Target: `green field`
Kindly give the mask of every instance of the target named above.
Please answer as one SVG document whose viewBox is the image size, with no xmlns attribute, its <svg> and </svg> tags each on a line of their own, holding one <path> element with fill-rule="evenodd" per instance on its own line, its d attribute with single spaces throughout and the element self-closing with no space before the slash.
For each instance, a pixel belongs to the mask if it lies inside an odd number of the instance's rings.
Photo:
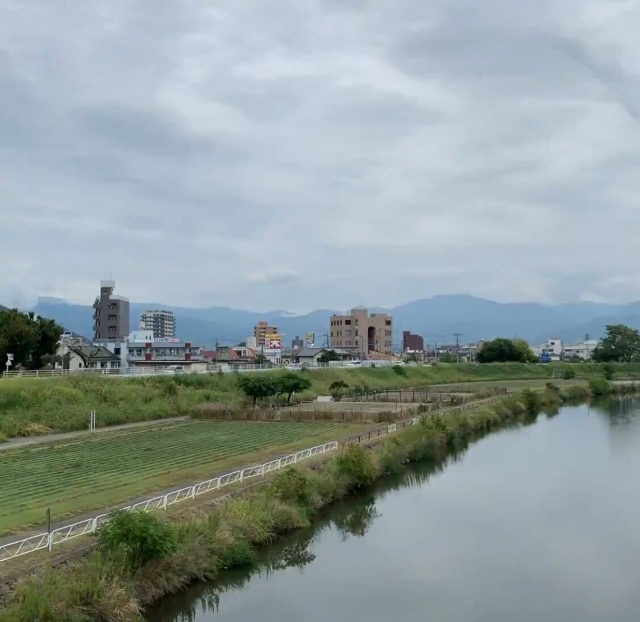
<svg viewBox="0 0 640 622">
<path fill-rule="evenodd" d="M 245 400 L 237 385 L 237 374 L 214 374 L 210 375 L 184 374 L 186 375 L 127 379 L 95 375 L 58 378 L 20 378 L 0 380 L 0 437 L 31 436 L 87 429 L 87 414 L 91 409 L 97 412 L 99 426 L 110 426 L 192 414 L 205 404 L 213 403 L 239 407 Z M 333 381 L 342 380 L 350 387 L 368 391 L 404 387 L 421 388 L 429 385 L 456 384 L 470 382 L 482 382 L 489 386 L 515 380 L 538 380 L 543 384 L 550 379 L 553 369 L 572 370 L 578 379 L 586 379 L 602 374 L 602 367 L 596 364 L 499 364 L 485 365 L 463 364 L 440 364 L 432 366 L 406 366 L 397 371 L 391 368 L 324 369 L 307 372 L 312 384 L 311 389 L 298 397 L 308 400 L 328 391 Z M 616 379 L 640 378 L 640 364 L 616 365 Z"/>
<path fill-rule="evenodd" d="M 44 520 L 46 509 L 50 506 L 54 522 L 88 510 L 105 508 L 164 488 L 205 479 L 228 469 L 258 464 L 274 456 L 346 436 L 358 427 L 336 423 L 312 423 L 191 422 L 154 426 L 127 431 L 101 433 L 98 437 L 9 449 L 0 452 L 0 535 Z"/>
</svg>

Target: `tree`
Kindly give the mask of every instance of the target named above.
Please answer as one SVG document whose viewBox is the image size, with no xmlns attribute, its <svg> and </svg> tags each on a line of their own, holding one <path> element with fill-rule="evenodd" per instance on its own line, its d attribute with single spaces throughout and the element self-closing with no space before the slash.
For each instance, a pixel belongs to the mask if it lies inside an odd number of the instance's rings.
<svg viewBox="0 0 640 622">
<path fill-rule="evenodd" d="M 259 375 L 239 375 L 237 382 L 239 387 L 247 396 L 252 398 L 254 407 L 258 400 L 274 396 L 279 392 L 279 387 L 274 378 L 263 374 Z"/>
<path fill-rule="evenodd" d="M 341 360 L 337 353 L 333 350 L 329 350 L 331 351 L 326 351 L 318 358 L 318 362 L 322 364 L 327 364 L 332 361 L 339 361 Z"/>
<path fill-rule="evenodd" d="M 15 309 L 0 312 L 0 365 L 4 364 L 7 353 L 12 353 L 14 357 L 13 364 L 31 369 L 40 369 L 43 365 L 42 358 L 47 355 L 55 355 L 60 337 L 63 331 L 62 327 L 52 320 L 41 318 L 32 313 L 23 313 Z"/>
<path fill-rule="evenodd" d="M 340 401 L 342 397 L 343 392 L 348 388 L 348 384 L 340 379 L 339 381 L 335 381 L 330 385 L 329 390 L 330 394 L 331 394 L 334 401 Z"/>
<path fill-rule="evenodd" d="M 311 380 L 306 376 L 291 372 L 278 376 L 275 381 L 278 389 L 277 394 L 287 394 L 287 403 L 289 403 L 294 392 L 298 393 L 309 389 L 312 385 Z"/>
<path fill-rule="evenodd" d="M 522 340 L 513 340 L 502 338 L 498 338 L 491 341 L 485 342 L 476 357 L 477 362 L 482 363 L 507 362 L 534 362 L 536 359 L 527 343 Z"/>
<path fill-rule="evenodd" d="M 606 335 L 598 345 L 592 352 L 592 359 L 596 362 L 621 362 L 625 363 L 637 360 L 640 356 L 640 335 L 639 331 L 622 324 L 606 326 Z"/>
</svg>

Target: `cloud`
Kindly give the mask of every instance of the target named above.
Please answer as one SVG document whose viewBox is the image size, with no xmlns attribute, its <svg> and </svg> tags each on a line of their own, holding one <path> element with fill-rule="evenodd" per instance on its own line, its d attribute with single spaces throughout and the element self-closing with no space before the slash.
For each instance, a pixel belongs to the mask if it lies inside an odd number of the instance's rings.
<svg viewBox="0 0 640 622">
<path fill-rule="evenodd" d="M 383 306 L 440 293 L 464 291 L 503 300 L 632 300 L 640 297 L 640 286 L 632 260 L 640 218 L 640 182 L 637 171 L 640 142 L 640 47 L 635 29 L 640 13 L 636 2 L 584 0 L 497 2 L 399 0 L 395 2 L 316 0 L 242 0 L 218 6 L 205 1 L 100 0 L 84 8 L 69 0 L 0 0 L 0 257 L 0 303 L 34 300 L 37 295 L 53 295 L 79 302 L 92 302 L 99 280 L 112 273 L 120 292 L 133 299 L 188 305 L 222 304 L 250 308 L 348 308 L 358 301 Z"/>
</svg>

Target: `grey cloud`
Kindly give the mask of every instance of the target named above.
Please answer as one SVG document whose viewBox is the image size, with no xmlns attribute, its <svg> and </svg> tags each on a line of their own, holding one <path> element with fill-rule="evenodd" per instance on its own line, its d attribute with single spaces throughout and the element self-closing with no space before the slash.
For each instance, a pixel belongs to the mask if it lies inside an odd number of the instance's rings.
<svg viewBox="0 0 640 622">
<path fill-rule="evenodd" d="M 624 6 L 590 0 L 489 2 L 398 0 L 394 2 L 315 0 L 244 0 L 215 6 L 205 1 L 102 0 L 85 7 L 69 0 L 0 0 L 0 257 L 10 269 L 0 274 L 0 300 L 55 294 L 76 301 L 92 300 L 97 280 L 112 272 L 123 294 L 177 304 L 224 304 L 257 308 L 347 308 L 357 302 L 384 306 L 435 293 L 466 292 L 508 300 L 632 299 L 640 297 L 640 285 L 629 262 L 640 220 L 640 183 L 637 176 L 640 47 L 629 24 L 640 16 Z"/>
</svg>

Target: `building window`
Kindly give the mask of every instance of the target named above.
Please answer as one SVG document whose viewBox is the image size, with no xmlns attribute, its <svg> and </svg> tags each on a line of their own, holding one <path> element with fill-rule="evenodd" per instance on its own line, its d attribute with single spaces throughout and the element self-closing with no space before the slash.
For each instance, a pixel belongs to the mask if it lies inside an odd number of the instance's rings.
<svg viewBox="0 0 640 622">
<path fill-rule="evenodd" d="M 351 335 L 351 330 L 345 330 L 345 336 L 346 336 L 350 337 Z"/>
<path fill-rule="evenodd" d="M 351 325 L 352 321 L 351 323 L 351 320 L 345 320 L 345 325 Z"/>
<path fill-rule="evenodd" d="M 359 335 L 359 333 L 357 329 L 355 331 L 355 337 L 358 337 Z"/>
<path fill-rule="evenodd" d="M 121 349 L 120 347 L 116 347 L 115 349 L 114 347 L 114 353 L 116 356 L 120 356 L 121 354 Z"/>
<path fill-rule="evenodd" d="M 108 316 L 108 320 L 111 321 L 117 321 L 117 315 L 112 314 Z"/>
<path fill-rule="evenodd" d="M 112 326 L 114 325 L 110 326 L 109 325 L 108 330 L 110 332 L 116 332 L 116 326 Z"/>
<path fill-rule="evenodd" d="M 386 320 L 385 324 L 387 325 L 385 326 L 391 326 L 391 320 Z"/>
</svg>

